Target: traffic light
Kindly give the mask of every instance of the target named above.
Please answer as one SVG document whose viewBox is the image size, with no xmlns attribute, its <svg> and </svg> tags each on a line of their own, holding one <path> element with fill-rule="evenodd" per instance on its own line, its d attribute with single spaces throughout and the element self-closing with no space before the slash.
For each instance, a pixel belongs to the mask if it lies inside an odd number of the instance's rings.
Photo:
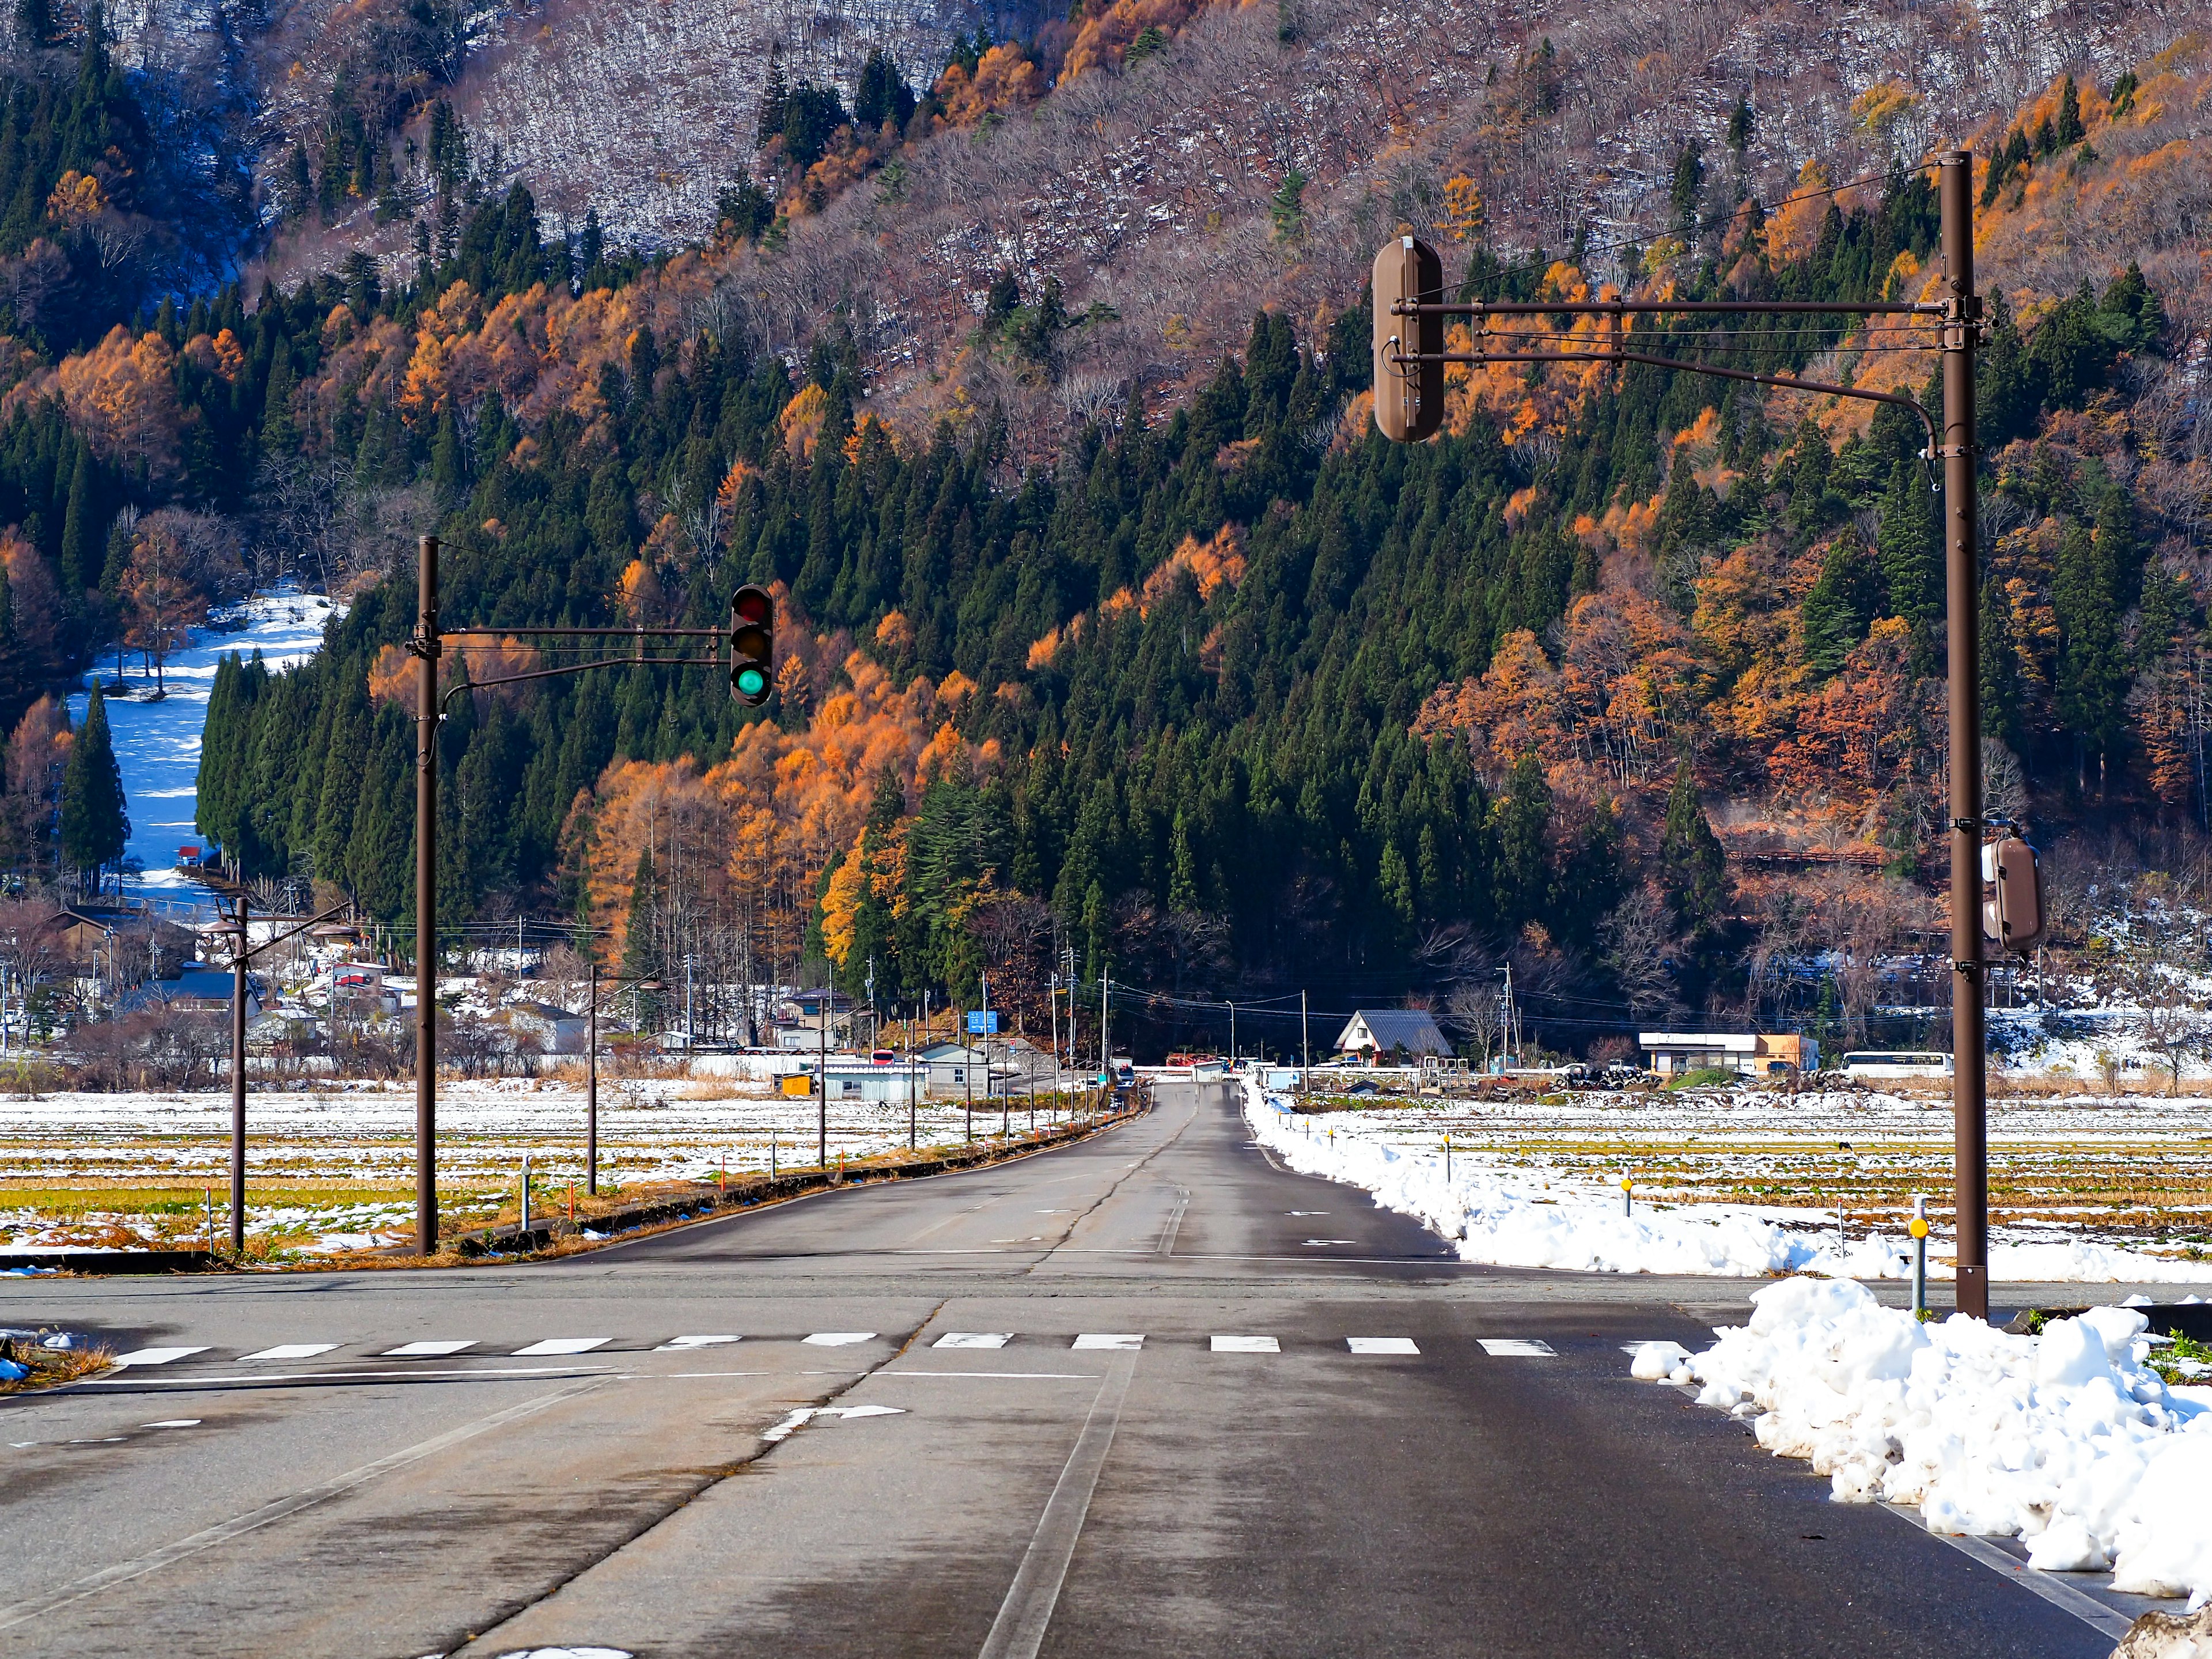
<svg viewBox="0 0 2212 1659">
<path fill-rule="evenodd" d="M 2046 926 L 2042 882 L 2037 850 L 2023 840 L 2009 837 L 1982 846 L 1984 936 L 2004 951 L 2024 955 L 2044 939 Z"/>
<path fill-rule="evenodd" d="M 774 601 L 770 593 L 759 585 L 747 584 L 736 590 L 731 599 L 731 680 L 734 699 L 750 707 L 758 707 L 766 702 L 774 684 Z"/>
<path fill-rule="evenodd" d="M 1401 314 L 1394 308 L 1401 302 L 1434 305 L 1442 303 L 1442 262 L 1433 247 L 1407 234 L 1388 242 L 1376 258 L 1372 275 L 1375 420 L 1382 434 L 1395 441 L 1421 441 L 1440 430 L 1444 413 L 1444 364 L 1437 359 L 1444 350 L 1444 323 L 1441 314 Z M 1416 356 L 1428 361 L 1404 362 L 1402 358 Z"/>
</svg>

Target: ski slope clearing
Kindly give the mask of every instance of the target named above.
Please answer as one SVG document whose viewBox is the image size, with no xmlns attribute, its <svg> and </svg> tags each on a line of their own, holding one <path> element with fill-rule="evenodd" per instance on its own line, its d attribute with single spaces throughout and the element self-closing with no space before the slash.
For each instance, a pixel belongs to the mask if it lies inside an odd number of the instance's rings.
<svg viewBox="0 0 2212 1659">
<path fill-rule="evenodd" d="M 1831 1480 L 1837 1501 L 1911 1504 L 1935 1532 L 2022 1539 L 2031 1567 L 2053 1571 L 2112 1571 L 2112 1589 L 2149 1596 L 2188 1596 L 2192 1612 L 2212 1595 L 2212 1389 L 2171 1388 L 2145 1364 L 2154 1350 L 2143 1313 L 2106 1306 L 2046 1324 L 2039 1336 L 2014 1335 L 1961 1315 L 1926 1326 L 1852 1282 L 1793 1278 L 1754 1292 L 1748 1325 L 1722 1328 L 1713 1346 L 1693 1357 L 1674 1343 L 1644 1344 L 1633 1358 L 1633 1376 L 1699 1389 L 1698 1401 L 1749 1420 L 1759 1443 L 1778 1455 L 1802 1458 Z"/>
<path fill-rule="evenodd" d="M 1840 1184 L 1863 1179 L 1885 1150 L 1872 1134 L 1881 1120 L 1866 1112 L 1832 1119 L 1814 1098 L 1743 1110 L 1729 1100 L 1637 1106 L 1545 1103 L 1541 1114 L 1554 1133 L 1578 1114 L 1589 1119 L 1571 1143 L 1550 1156 L 1530 1155 L 1525 1114 L 1429 1101 L 1381 1110 L 1297 1114 L 1289 1098 L 1245 1083 L 1246 1115 L 1257 1139 L 1291 1168 L 1365 1188 L 1382 1206 L 1413 1215 L 1455 1245 L 1462 1260 L 1494 1265 L 1586 1271 L 1754 1277 L 1805 1272 L 1857 1279 L 1909 1277 L 1911 1261 L 1900 1215 L 1893 1227 L 1864 1220 L 1867 1194 Z M 2097 1236 L 2092 1221 L 2041 1214 L 2033 1224 L 1993 1229 L 1991 1276 L 2009 1282 L 2131 1282 L 2212 1286 L 2212 1261 L 2148 1251 Z M 1651 1201 L 1639 1176 L 1667 1146 L 1668 1187 L 1698 1188 L 1677 1165 L 1735 1170 L 1728 1186 L 1760 1188 L 1790 1140 L 1831 1148 L 1825 1176 L 1767 1203 Z M 2144 1142 L 2143 1159 L 2201 1154 L 2199 1122 L 2170 1125 L 2175 1148 Z M 1942 1236 L 1930 1239 L 1930 1277 L 1953 1276 Z M 1901 1107 L 1916 1135 L 1925 1138 L 1924 1111 Z M 1637 1182 L 1633 1211 L 1624 1214 L 1621 1176 Z M 2083 1130 L 2056 1122 L 2039 1124 L 2039 1134 Z M 2202 1216 L 2171 1216 L 2202 1235 Z M 1839 1143 L 1836 1123 L 1856 1139 Z"/>
</svg>

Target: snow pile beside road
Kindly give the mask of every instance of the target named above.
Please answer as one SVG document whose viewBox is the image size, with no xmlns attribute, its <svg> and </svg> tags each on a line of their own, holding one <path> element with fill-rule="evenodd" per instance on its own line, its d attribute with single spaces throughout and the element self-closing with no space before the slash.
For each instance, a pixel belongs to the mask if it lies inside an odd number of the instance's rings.
<svg viewBox="0 0 2212 1659">
<path fill-rule="evenodd" d="M 1382 1206 L 1412 1215 L 1455 1246 L 1462 1260 L 1491 1265 L 1582 1271 L 1756 1277 L 1802 1271 L 1852 1279 L 1909 1278 L 1911 1259 L 1906 1239 L 1874 1233 L 1839 1245 L 1832 1227 L 1784 1225 L 1747 1206 L 1716 1204 L 1639 1208 L 1624 1215 L 1618 1190 L 1545 1183 L 1456 1152 L 1449 1176 L 1442 1155 L 1389 1146 L 1380 1131 L 1346 1114 L 1320 1117 L 1293 1113 L 1288 1099 L 1244 1081 L 1245 1114 L 1256 1139 L 1291 1168 L 1364 1188 Z M 2204 1266 L 2078 1241 L 2048 1244 L 1996 1244 L 1991 1250 L 1992 1276 L 2011 1282 L 2203 1282 L 2212 1278 Z M 1949 1279 L 1954 1270 L 1930 1251 L 1929 1276 Z"/>
<path fill-rule="evenodd" d="M 2048 1324 L 2040 1337 L 2015 1336 L 1962 1315 L 1925 1327 L 1853 1282 L 1794 1278 L 1755 1291 L 1748 1326 L 1723 1328 L 1714 1346 L 1693 1357 L 1671 1344 L 1650 1344 L 1635 1356 L 1635 1376 L 1701 1387 L 1698 1401 L 1751 1419 L 1759 1443 L 1778 1455 L 1804 1458 L 1830 1480 L 1838 1501 L 1910 1504 L 1936 1533 L 2020 1537 L 2029 1545 L 2029 1565 L 2046 1571 L 2112 1570 L 2114 1589 L 2148 1595 L 2190 1595 L 2192 1610 L 2212 1593 L 2212 1408 L 2177 1395 L 2145 1366 L 2144 1314 L 2109 1306 Z"/>
</svg>

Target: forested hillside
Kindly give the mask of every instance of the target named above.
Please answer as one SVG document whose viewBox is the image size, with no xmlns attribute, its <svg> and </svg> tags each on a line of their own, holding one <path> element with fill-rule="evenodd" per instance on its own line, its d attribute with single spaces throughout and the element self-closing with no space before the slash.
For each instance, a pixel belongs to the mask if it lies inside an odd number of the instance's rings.
<svg viewBox="0 0 2212 1659">
<path fill-rule="evenodd" d="M 1548 254 L 1498 192 L 1504 157 L 1595 105 L 1552 98 L 1558 52 L 1535 45 L 1471 93 L 1514 128 L 1430 134 L 1393 167 L 1444 161 L 1355 212 L 1280 184 L 1261 238 L 1159 333 L 1172 359 L 1100 382 L 1164 289 L 1115 289 L 1118 305 L 1007 246 L 974 309 L 887 330 L 897 287 L 797 325 L 788 307 L 860 218 L 884 208 L 897 223 L 938 224 L 941 193 L 902 222 L 880 155 L 808 201 L 787 107 L 757 123 L 773 188 L 726 191 L 710 243 L 653 258 L 550 228 L 527 189 L 487 197 L 457 125 L 439 192 L 449 231 L 398 267 L 359 257 L 293 288 L 164 303 L 104 335 L 25 343 L 0 410 L 0 516 L 14 520 L 7 571 L 15 593 L 56 596 L 13 612 L 10 710 L 106 643 L 235 577 L 219 532 L 353 600 L 305 669 L 229 665 L 217 682 L 202 770 L 201 827 L 246 874 L 309 877 L 402 921 L 411 913 L 411 733 L 400 643 L 414 620 L 410 532 L 446 538 L 444 618 L 516 632 L 454 672 L 481 677 L 552 660 L 520 635 L 532 627 L 721 621 L 732 586 L 752 580 L 781 594 L 783 671 L 767 710 L 743 710 L 716 675 L 629 667 L 458 699 L 445 738 L 443 915 L 459 932 L 523 912 L 594 928 L 609 963 L 645 971 L 688 953 L 725 977 L 820 973 L 879 999 L 974 994 L 979 974 L 1041 1017 L 1046 964 L 1149 988 L 1448 998 L 1510 960 L 1553 1042 L 1577 1047 L 1634 1018 L 1729 1006 L 1858 1028 L 1886 952 L 1937 921 L 1923 866 L 1942 810 L 1942 721 L 1937 502 L 1911 417 L 1638 368 L 1455 372 L 1443 437 L 1394 449 L 1371 431 L 1364 298 L 1356 286 L 1373 236 L 1409 222 L 1442 240 L 1462 292 L 1510 298 L 1576 297 L 1632 283 L 1640 292 L 1858 300 L 1918 294 L 1936 229 L 1918 94 L 1877 81 L 1835 147 L 1778 152 L 1748 98 L 1717 112 L 1714 140 L 1679 139 L 1648 196 L 1623 195 L 1604 224 L 1568 212 Z M 2005 105 L 1972 137 L 1986 279 L 1999 291 L 1983 367 L 1984 662 L 1998 803 L 2048 824 L 2203 821 L 2203 163 L 2208 76 L 2193 41 L 2100 70 L 2088 56 Z M 1924 393 L 1936 362 L 1923 336 L 1897 325 L 1652 331 L 1647 343 L 1717 361 Z M 1151 96 L 1139 83 L 1226 21 L 1146 23 L 1158 40 L 1040 97 L 1033 114 L 897 136 L 905 179 L 1006 144 L 1024 122 L 1058 131 L 1083 98 Z M 52 715 L 25 715 L 10 752 L 12 862 L 52 859 L 31 811 Z M 838 93 L 926 113 L 947 82 Z M 1212 354 L 1222 307 L 1242 296 L 1234 349 Z"/>
</svg>

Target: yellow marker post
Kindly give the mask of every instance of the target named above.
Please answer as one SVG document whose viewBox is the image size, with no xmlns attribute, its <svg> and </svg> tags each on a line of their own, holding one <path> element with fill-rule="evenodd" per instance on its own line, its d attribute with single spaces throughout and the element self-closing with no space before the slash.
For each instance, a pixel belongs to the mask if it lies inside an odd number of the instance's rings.
<svg viewBox="0 0 2212 1659">
<path fill-rule="evenodd" d="M 1924 1319 L 1927 1314 L 1926 1294 L 1926 1268 L 1927 1241 L 1930 1229 L 1925 1215 L 1925 1197 L 1917 1194 L 1914 1200 L 1914 1214 L 1908 1224 L 1908 1232 L 1914 1241 L 1914 1263 L 1912 1309 L 1916 1319 Z"/>
<path fill-rule="evenodd" d="M 1632 1215 L 1632 1176 L 1624 1175 L 1620 1183 L 1624 1197 L 1624 1216 Z"/>
</svg>

